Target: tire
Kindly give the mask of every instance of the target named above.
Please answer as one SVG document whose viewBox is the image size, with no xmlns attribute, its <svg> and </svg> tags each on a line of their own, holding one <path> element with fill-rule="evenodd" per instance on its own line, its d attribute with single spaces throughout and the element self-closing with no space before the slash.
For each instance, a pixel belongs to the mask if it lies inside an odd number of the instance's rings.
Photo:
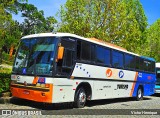
<svg viewBox="0 0 160 118">
<path fill-rule="evenodd" d="M 143 91 L 141 87 L 139 87 L 137 91 L 136 100 L 138 101 L 143 100 Z"/>
<path fill-rule="evenodd" d="M 85 106 L 86 100 L 86 92 L 85 91 L 82 87 L 78 89 L 75 96 L 74 105 L 76 108 L 83 108 Z"/>
</svg>

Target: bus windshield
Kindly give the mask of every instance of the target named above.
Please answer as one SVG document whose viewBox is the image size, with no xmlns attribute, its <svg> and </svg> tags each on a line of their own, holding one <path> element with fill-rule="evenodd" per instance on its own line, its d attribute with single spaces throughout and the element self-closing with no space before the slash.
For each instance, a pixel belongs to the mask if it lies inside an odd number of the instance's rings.
<svg viewBox="0 0 160 118">
<path fill-rule="evenodd" d="M 19 48 L 16 55 L 15 61 L 13 65 L 13 74 L 33 75 L 47 75 L 51 76 L 52 75 L 53 65 L 53 61 L 55 57 L 55 50 L 57 45 L 57 41 L 59 41 L 54 37 L 43 37 L 39 38 L 23 39 L 22 39 L 20 43 Z"/>
<path fill-rule="evenodd" d="M 156 84 L 160 85 L 160 68 L 158 68 L 156 69 L 157 73 L 156 71 L 157 76 L 157 80 Z"/>
</svg>

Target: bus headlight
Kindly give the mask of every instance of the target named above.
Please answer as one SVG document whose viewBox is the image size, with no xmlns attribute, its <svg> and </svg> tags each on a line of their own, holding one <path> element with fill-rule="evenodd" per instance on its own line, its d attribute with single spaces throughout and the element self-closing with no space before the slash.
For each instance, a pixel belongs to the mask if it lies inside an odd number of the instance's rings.
<svg viewBox="0 0 160 118">
<path fill-rule="evenodd" d="M 50 84 L 45 84 L 45 87 L 48 88 L 50 87 Z"/>
<path fill-rule="evenodd" d="M 40 87 L 41 86 L 39 82 L 38 84 L 37 82 L 36 87 Z"/>
<path fill-rule="evenodd" d="M 49 88 L 50 88 L 50 84 L 44 84 L 38 83 L 37 82 L 36 87 Z"/>
<path fill-rule="evenodd" d="M 45 84 L 41 84 L 41 87 L 44 88 L 45 88 Z"/>
</svg>

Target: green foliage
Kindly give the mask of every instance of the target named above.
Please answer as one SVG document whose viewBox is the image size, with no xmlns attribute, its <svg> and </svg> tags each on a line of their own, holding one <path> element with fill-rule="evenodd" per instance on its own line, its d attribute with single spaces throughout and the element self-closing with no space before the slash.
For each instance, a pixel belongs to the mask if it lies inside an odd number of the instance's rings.
<svg viewBox="0 0 160 118">
<path fill-rule="evenodd" d="M 19 9 L 22 13 L 22 17 L 24 17 L 25 18 L 23 23 L 21 25 L 21 31 L 23 31 L 23 35 L 27 35 L 36 33 L 49 32 L 53 30 L 53 24 L 57 22 L 57 20 L 55 18 L 50 16 L 50 17 L 45 18 L 44 15 L 44 14 L 43 10 L 38 11 L 37 7 L 36 7 L 33 5 L 32 4 L 22 3 L 23 4 L 19 4 Z"/>
<path fill-rule="evenodd" d="M 0 92 L 7 91 L 9 90 L 10 81 L 11 79 L 10 80 L 11 74 L 11 69 L 0 67 Z"/>
<path fill-rule="evenodd" d="M 13 49 L 17 48 L 17 47 L 19 43 L 18 43 L 20 39 L 23 35 L 27 35 L 35 33 L 48 32 L 49 32 L 53 30 L 53 24 L 57 22 L 55 18 L 53 17 L 48 17 L 45 19 L 43 11 L 38 11 L 38 9 L 33 5 L 25 3 L 26 2 L 29 0 L 0 0 L 1 4 L 0 5 L 0 53 L 1 54 L 3 50 L 2 49 L 4 46 L 6 49 L 8 54 L 11 47 L 15 48 Z M 13 20 L 11 14 L 16 14 L 20 11 L 22 13 L 22 17 L 25 17 L 25 21 L 22 24 L 18 22 Z M 0 62 L 2 60 L 0 54 Z M 6 59 L 5 62 L 7 61 Z"/>
<path fill-rule="evenodd" d="M 143 10 L 142 6 L 139 1 L 140 0 L 129 0 L 131 1 L 125 0 L 76 0 L 67 0 L 66 5 L 62 6 L 59 13 L 62 23 L 61 28 L 60 26 L 59 31 L 66 32 L 74 33 L 85 37 L 93 37 L 107 41 L 121 46 L 125 48 L 130 51 L 137 52 L 139 53 L 141 48 L 141 44 L 146 41 L 143 41 L 142 35 L 146 28 L 147 24 L 147 20 Z"/>
<path fill-rule="evenodd" d="M 0 40 L 1 38 L 0 42 L 0 46 L 1 48 L 4 44 L 4 38 L 6 33 L 9 28 L 9 25 L 12 20 L 11 14 L 9 14 L 6 10 L 10 5 L 14 3 L 14 1 L 12 0 L 8 0 L 4 1 L 6 0 L 1 0 L 0 3 L 1 3 L 0 6 Z"/>
<path fill-rule="evenodd" d="M 147 41 L 145 43 L 146 49 L 145 47 L 144 53 L 149 56 L 152 57 L 154 57 L 158 63 L 159 61 L 160 63 L 160 38 L 159 40 L 160 35 L 159 30 L 160 32 L 160 19 L 159 19 L 149 27 L 146 31 L 146 37 Z"/>
<path fill-rule="evenodd" d="M 145 30 L 146 30 L 147 24 L 147 19 L 144 13 L 143 7 L 142 6 L 139 1 L 140 0 L 129 0 L 131 1 L 126 0 L 127 8 L 127 14 L 125 18 L 126 18 L 125 23 L 126 29 L 124 31 L 124 35 L 125 35 L 121 43 L 122 43 L 122 46 L 128 50 L 134 52 L 138 53 L 143 55 L 143 50 L 142 52 L 144 42 L 146 42 L 146 40 L 147 39 L 143 38 Z"/>
<path fill-rule="evenodd" d="M 0 77 L 1 79 L 4 78 L 10 78 L 11 76 L 11 74 L 9 73 L 0 73 Z"/>
<path fill-rule="evenodd" d="M 140 54 L 156 58 L 157 61 L 160 61 L 160 51 L 159 53 L 160 48 L 159 33 L 158 34 L 159 28 L 160 20 L 156 21 L 154 24 L 147 28 L 147 19 L 144 13 L 143 8 L 139 0 L 67 0 L 66 5 L 62 6 L 58 14 L 62 24 L 58 27 L 58 31 L 63 32 L 67 32 L 72 33 L 86 37 L 94 37 L 123 47 L 130 51 Z M 0 0 L 0 52 L 3 46 L 7 47 L 9 52 L 10 47 L 13 46 L 16 48 L 20 39 L 23 35 L 27 35 L 35 33 L 47 32 L 51 32 L 54 28 L 54 24 L 58 21 L 52 16 L 45 18 L 42 10 L 39 11 L 34 5 L 26 3 L 29 0 Z M 13 21 L 11 14 L 17 14 L 19 11 L 25 19 L 23 23 L 20 23 L 16 21 Z M 3 55 L 3 62 L 8 63 L 7 56 L 9 55 Z"/>
<path fill-rule="evenodd" d="M 52 32 L 54 29 L 54 24 L 58 23 L 57 22 L 57 20 L 53 17 L 49 16 L 51 17 L 47 17 L 44 23 L 42 24 L 44 24 L 45 32 Z"/>
<path fill-rule="evenodd" d="M 2 64 L 6 64 L 12 66 L 13 65 L 14 57 L 13 55 L 11 59 L 10 56 L 10 55 L 5 53 L 4 51 L 2 54 Z"/>
<path fill-rule="evenodd" d="M 11 74 L 1 73 L 0 74 L 0 92 L 7 91 L 9 90 L 10 85 L 10 81 L 11 79 L 10 78 Z"/>
<path fill-rule="evenodd" d="M 1 0 L 0 8 L 0 51 L 2 51 L 1 48 L 4 46 L 8 47 L 8 51 L 10 49 L 11 45 L 17 45 L 18 39 L 19 38 L 21 37 L 21 32 L 19 30 L 19 26 L 16 24 L 18 23 L 12 20 L 12 16 L 11 13 L 15 13 L 17 12 L 15 7 L 13 7 L 13 4 L 17 1 L 15 0 Z"/>
</svg>

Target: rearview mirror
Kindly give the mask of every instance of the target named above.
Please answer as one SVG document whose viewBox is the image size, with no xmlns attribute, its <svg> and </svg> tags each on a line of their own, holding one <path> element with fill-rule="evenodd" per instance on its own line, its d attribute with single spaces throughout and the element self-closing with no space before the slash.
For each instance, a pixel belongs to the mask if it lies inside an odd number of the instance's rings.
<svg viewBox="0 0 160 118">
<path fill-rule="evenodd" d="M 64 47 L 63 46 L 59 46 L 58 49 L 58 54 L 57 59 L 60 60 L 58 59 L 63 59 Z"/>
</svg>

